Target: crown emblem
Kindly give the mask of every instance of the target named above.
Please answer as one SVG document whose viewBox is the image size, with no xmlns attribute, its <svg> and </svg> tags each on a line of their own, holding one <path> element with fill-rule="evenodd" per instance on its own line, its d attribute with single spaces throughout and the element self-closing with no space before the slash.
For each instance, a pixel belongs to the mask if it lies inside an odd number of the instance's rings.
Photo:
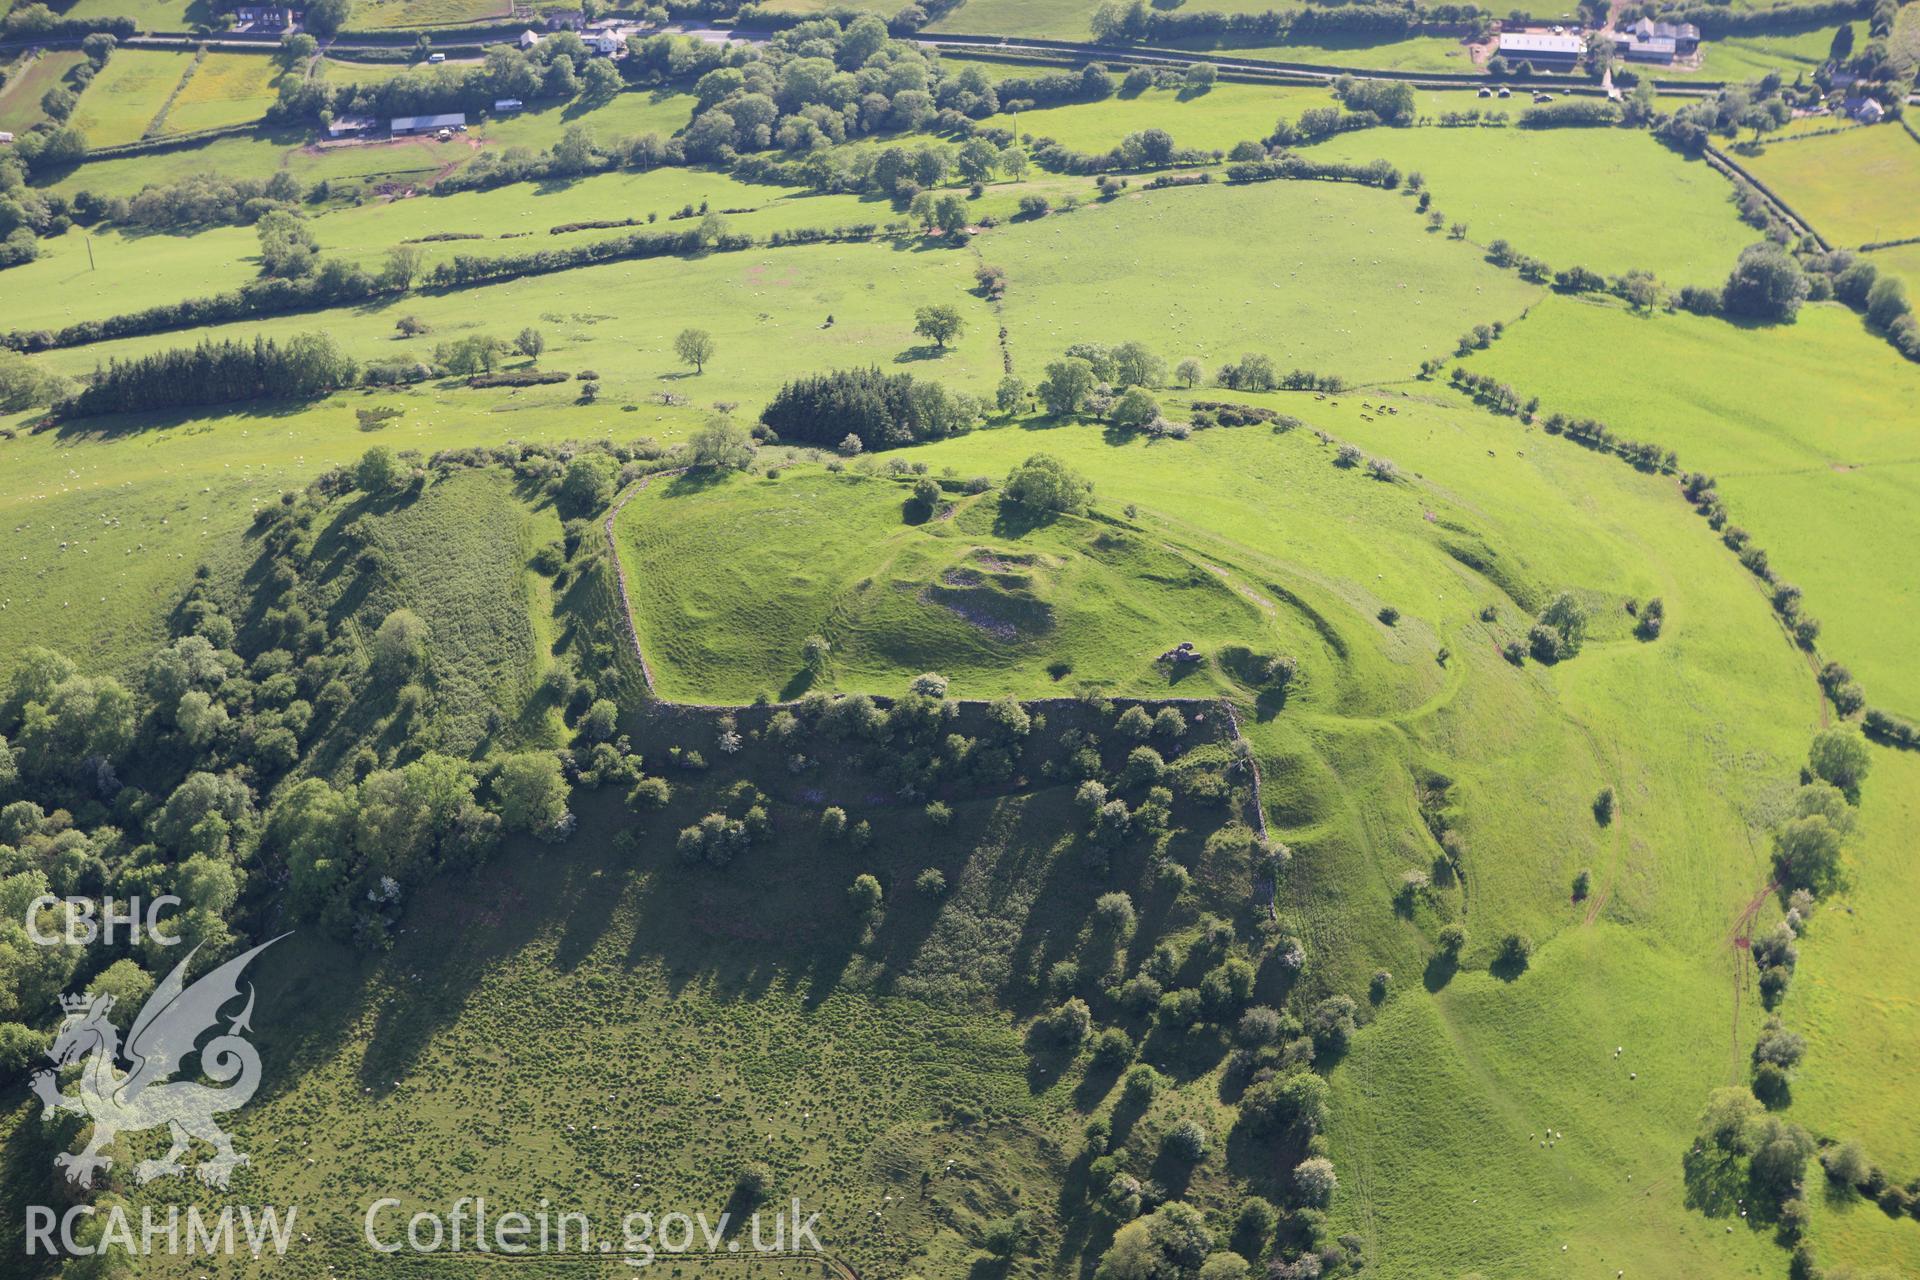
<svg viewBox="0 0 1920 1280">
<path fill-rule="evenodd" d="M 64 994 L 59 998 L 64 1012 L 71 1014 L 85 1013 L 90 1007 L 93 999 L 85 993 L 77 994 Z"/>
</svg>

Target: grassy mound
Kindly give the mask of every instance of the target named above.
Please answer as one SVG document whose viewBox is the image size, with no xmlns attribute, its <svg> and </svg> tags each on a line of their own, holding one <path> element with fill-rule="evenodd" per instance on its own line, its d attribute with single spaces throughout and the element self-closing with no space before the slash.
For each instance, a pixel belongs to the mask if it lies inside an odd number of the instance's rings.
<svg viewBox="0 0 1920 1280">
<path fill-rule="evenodd" d="M 1153 659 L 1182 639 L 1239 636 L 1262 629 L 1261 611 L 1211 572 L 1129 529 L 1072 519 L 1037 525 L 1005 520 L 992 497 L 948 494 L 949 508 L 925 523 L 908 524 L 906 486 L 885 480 L 803 468 L 774 479 L 735 478 L 711 486 L 688 480 L 656 482 L 627 505 L 617 526 L 630 577 L 637 626 L 664 697 L 708 701 L 745 701 L 761 693 L 792 698 L 813 685 L 800 660 L 806 638 L 821 634 L 834 646 L 827 687 L 885 693 L 920 671 L 941 671 L 967 696 L 1041 693 L 1054 681 L 1048 667 L 1064 662 L 1078 685 L 1135 693 L 1166 687 Z"/>
</svg>

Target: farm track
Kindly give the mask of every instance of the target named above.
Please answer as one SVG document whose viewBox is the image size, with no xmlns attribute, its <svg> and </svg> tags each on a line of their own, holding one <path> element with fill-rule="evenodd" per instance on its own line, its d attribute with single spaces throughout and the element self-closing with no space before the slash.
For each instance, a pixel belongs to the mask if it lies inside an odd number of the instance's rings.
<svg viewBox="0 0 1920 1280">
<path fill-rule="evenodd" d="M 1737 1084 L 1742 1074 L 1742 1064 L 1745 1056 L 1741 1031 L 1742 1011 L 1752 985 L 1752 971 L 1749 963 L 1753 923 L 1769 898 L 1778 892 L 1779 882 L 1771 880 L 1760 888 L 1736 917 L 1726 941 L 1735 967 L 1730 1050 L 1730 1083 Z"/>
</svg>

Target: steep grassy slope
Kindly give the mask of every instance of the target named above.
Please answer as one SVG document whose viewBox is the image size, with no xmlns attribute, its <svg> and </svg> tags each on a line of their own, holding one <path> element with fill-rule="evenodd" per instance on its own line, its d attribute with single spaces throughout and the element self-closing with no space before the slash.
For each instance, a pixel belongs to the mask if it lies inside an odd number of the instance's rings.
<svg viewBox="0 0 1920 1280">
<path fill-rule="evenodd" d="M 8 534 L 8 554 L 0 560 L 0 653 L 42 641 L 52 618 L 73 658 L 97 670 L 118 670 L 160 635 L 163 619 L 202 561 L 227 567 L 238 553 L 234 540 L 256 509 L 309 482 L 330 467 L 349 464 L 374 443 L 423 453 L 481 444 L 653 433 L 669 439 L 698 425 L 692 411 L 649 405 L 646 411 L 623 415 L 616 406 L 578 407 L 572 386 L 521 392 L 417 389 L 366 396 L 355 393 L 305 407 L 257 406 L 218 413 L 90 422 L 82 429 L 26 434 L 0 444 L 0 528 Z M 356 407 L 399 406 L 403 415 L 376 433 L 357 429 Z"/>
<path fill-rule="evenodd" d="M 560 521 L 549 506 L 533 512 L 514 500 L 510 481 L 499 473 L 455 474 L 373 524 L 361 542 L 380 556 L 386 572 L 383 588 L 366 595 L 351 590 L 336 598 L 334 610 L 360 609 L 378 617 L 395 608 L 410 607 L 427 624 L 434 690 L 433 715 L 442 749 L 463 756 L 528 742 L 557 745 L 565 735 L 545 704 L 534 705 L 538 680 L 552 662 L 549 584 L 528 565 L 537 546 L 560 537 Z M 342 512 L 326 535 L 342 534 L 376 505 L 355 504 Z M 344 559 L 351 546 L 327 540 L 322 546 Z"/>
<path fill-rule="evenodd" d="M 1769 1238 L 1698 1217 L 1676 1172 L 1707 1090 L 1738 1077 L 1759 1017 L 1729 931 L 1767 874 L 1760 842 L 1820 714 L 1816 689 L 1744 575 L 1663 481 L 1501 420 L 1412 397 L 1390 399 L 1397 412 L 1297 395 L 1267 401 L 1399 464 L 1407 478 L 1389 487 L 1340 470 L 1308 431 L 1209 430 L 1185 442 L 1111 444 L 1090 428 L 981 432 L 902 455 L 957 474 L 995 473 L 1034 450 L 1050 451 L 1094 479 L 1100 506 L 1218 570 L 1224 582 L 1276 605 L 1278 619 L 1242 616 L 1243 643 L 1293 649 L 1308 606 L 1326 626 L 1307 640 L 1295 694 L 1248 726 L 1266 774 L 1268 815 L 1296 855 L 1280 925 L 1307 941 L 1306 991 L 1357 990 L 1376 966 L 1392 971 L 1390 998 L 1333 1077 L 1343 1106 L 1332 1136 L 1345 1187 L 1337 1220 L 1366 1240 L 1379 1272 L 1533 1275 L 1566 1246 L 1586 1269 L 1644 1268 L 1683 1257 L 1690 1274 L 1766 1275 L 1780 1262 Z M 797 597 L 823 603 L 852 574 L 834 533 L 895 568 L 901 542 L 935 536 L 895 525 L 898 487 L 836 479 L 844 521 L 792 514 L 815 485 L 804 472 L 721 487 L 716 524 L 781 528 L 781 564 L 819 576 L 752 592 L 754 560 L 715 589 L 731 606 L 672 607 L 646 624 L 667 637 L 670 670 L 700 654 L 731 670 L 733 646 L 813 624 L 793 617 Z M 1492 650 L 1557 589 L 1574 588 L 1595 612 L 1587 649 L 1559 667 L 1513 669 Z M 1440 785 L 1446 821 L 1464 840 L 1464 878 L 1403 897 L 1403 876 L 1439 856 L 1419 809 L 1419 787 Z M 1497 939 L 1516 929 L 1537 941 L 1534 967 L 1509 983 L 1485 971 Z M 729 556 L 692 531 L 683 553 L 647 561 L 676 585 Z M 1629 638 L 1622 602 L 1664 596 L 1672 623 L 1655 644 Z M 1449 920 L 1465 923 L 1471 938 L 1461 973 L 1430 959 L 1434 933 Z M 1601 829 L 1588 806 L 1602 785 L 1617 789 L 1623 817 Z M 704 500 L 694 494 L 629 507 L 628 537 L 653 513 Z M 658 518 L 664 545 L 705 521 L 692 513 Z M 1385 600 L 1403 611 L 1391 631 L 1371 618 Z M 1572 901 L 1571 881 L 1590 869 L 1592 896 Z M 932 647 L 899 658 L 899 673 L 941 653 Z M 849 648 L 867 663 L 871 644 L 851 625 Z M 1541 1149 L 1547 1126 L 1570 1137 Z"/>
<path fill-rule="evenodd" d="M 1388 1275 L 1530 1275 L 1571 1261 L 1581 1274 L 1674 1267 L 1704 1275 L 1773 1274 L 1780 1261 L 1768 1237 L 1701 1220 L 1688 1206 L 1678 1170 L 1706 1089 L 1744 1075 L 1744 1054 L 1759 1017 L 1728 939 L 1735 918 L 1767 877 L 1760 836 L 1819 717 L 1817 694 L 1755 593 L 1663 483 L 1606 458 L 1478 416 L 1402 416 L 1335 427 L 1469 505 L 1495 545 L 1524 529 L 1529 553 L 1584 566 L 1568 584 L 1664 598 L 1673 611 L 1660 641 L 1590 642 L 1580 655 L 1545 672 L 1553 710 L 1532 707 L 1516 674 L 1468 679 L 1460 695 L 1408 729 L 1428 766 L 1453 777 L 1452 828 L 1464 838 L 1470 957 L 1514 929 L 1535 940 L 1534 964 L 1512 983 L 1471 967 L 1455 976 L 1384 927 L 1400 868 L 1424 865 L 1424 855 L 1381 847 L 1380 824 L 1413 804 L 1375 736 L 1315 734 L 1340 748 L 1321 752 L 1348 785 L 1313 810 L 1321 869 L 1301 890 L 1349 952 L 1378 956 L 1403 990 L 1333 1078 L 1346 1105 L 1334 1139 L 1357 1178 L 1341 1220 L 1376 1239 Z M 1585 804 L 1604 785 L 1616 789 L 1621 815 L 1603 830 Z M 1581 868 L 1592 872 L 1591 896 L 1575 900 L 1571 880 Z M 1547 1127 L 1568 1136 L 1542 1149 Z"/>
</svg>

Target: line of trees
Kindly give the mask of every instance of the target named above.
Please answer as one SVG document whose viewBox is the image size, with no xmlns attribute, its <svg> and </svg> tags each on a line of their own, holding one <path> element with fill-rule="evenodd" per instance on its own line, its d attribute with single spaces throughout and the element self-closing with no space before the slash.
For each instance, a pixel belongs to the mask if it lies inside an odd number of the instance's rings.
<svg viewBox="0 0 1920 1280">
<path fill-rule="evenodd" d="M 436 265 L 426 278 L 434 288 L 452 288 L 516 277 L 544 274 L 615 261 L 696 254 L 705 251 L 725 252 L 746 249 L 754 243 L 750 236 L 725 232 L 723 219 L 711 214 L 698 226 L 682 231 L 642 232 L 612 239 L 538 250 L 527 254 L 494 256 L 458 255 Z"/>
<path fill-rule="evenodd" d="M 400 291 L 396 286 L 385 285 L 358 265 L 333 258 L 322 262 L 314 273 L 297 279 L 260 278 L 229 292 L 151 307 L 141 311 L 75 323 L 59 330 L 13 330 L 0 339 L 0 345 L 28 352 L 85 345 L 104 340 L 201 327 L 264 316 L 319 309 L 361 301 L 380 293 Z"/>
<path fill-rule="evenodd" d="M 285 343 L 257 336 L 252 343 L 204 341 L 192 348 L 175 348 L 127 360 L 114 360 L 94 373 L 76 393 L 55 405 L 56 415 L 71 418 L 111 413 L 153 411 L 267 398 L 303 398 L 324 394 L 355 383 L 356 364 L 341 353 L 331 337 L 321 332 L 296 335 Z"/>
<path fill-rule="evenodd" d="M 1534 129 L 1569 127 L 1613 127 L 1622 121 L 1622 112 L 1618 105 L 1604 99 L 1564 98 L 1547 104 L 1531 107 L 1522 113 L 1518 122 L 1520 127 Z"/>
<path fill-rule="evenodd" d="M 1102 153 L 1077 152 L 1050 138 L 1035 139 L 1032 158 L 1038 166 L 1051 172 L 1079 175 L 1101 173 L 1117 169 L 1137 169 L 1209 163 L 1220 158 L 1220 152 L 1208 149 L 1179 147 L 1167 131 L 1156 127 L 1127 134 L 1109 151 Z"/>
<path fill-rule="evenodd" d="M 1348 181 L 1390 190 L 1399 187 L 1401 176 L 1399 170 L 1383 159 L 1359 164 L 1312 160 L 1291 151 L 1283 151 L 1267 160 L 1231 163 L 1227 170 L 1229 181 L 1243 183 L 1278 180 L 1307 180 Z"/>
<path fill-rule="evenodd" d="M 78 346 L 109 339 L 195 328 L 270 315 L 331 308 L 379 296 L 403 293 L 413 285 L 418 256 L 411 246 L 400 246 L 391 254 L 387 270 L 377 277 L 357 264 L 338 259 L 323 259 L 312 273 L 295 279 L 264 278 L 222 294 L 152 307 L 139 312 L 76 323 L 59 330 L 14 330 L 0 337 L 0 344 L 25 353 Z M 708 251 L 736 251 L 752 246 L 751 237 L 726 233 L 717 217 L 687 231 L 646 233 L 526 254 L 495 257 L 462 255 L 436 265 L 426 281 L 435 288 L 448 288 L 566 270 L 608 262 Z"/>
<path fill-rule="evenodd" d="M 1875 10 L 1875 0 L 1815 0 L 1811 3 L 1775 5 L 1763 8 L 1739 9 L 1724 5 L 1695 4 L 1661 16 L 1663 20 L 1678 23 L 1690 23 L 1698 27 L 1703 37 L 1716 38 L 1835 25 L 1853 19 L 1869 18 Z"/>
<path fill-rule="evenodd" d="M 1207 38 L 1222 44 L 1278 44 L 1294 39 L 1309 43 L 1322 36 L 1369 37 L 1378 40 L 1401 38 L 1424 30 L 1449 32 L 1484 19 L 1487 12 L 1472 4 L 1443 4 L 1422 8 L 1409 4 L 1342 4 L 1319 7 L 1236 13 L 1207 10 L 1163 10 L 1138 0 L 1123 5 L 1109 1 L 1096 9 L 1089 26 L 1095 40 L 1104 43 L 1166 43 Z"/>
<path fill-rule="evenodd" d="M 208 172 L 196 173 L 172 182 L 146 184 L 133 197 L 101 196 L 82 190 L 74 199 L 74 219 L 84 224 L 100 222 L 158 230 L 189 229 L 218 225 L 252 224 L 269 211 L 292 209 L 310 193 L 291 173 L 281 169 L 265 180 Z"/>
<path fill-rule="evenodd" d="M 140 29 L 134 19 L 123 17 L 96 17 L 76 19 L 62 19 L 44 3 L 33 3 L 13 8 L 0 23 L 0 36 L 10 39 L 23 38 L 67 39 L 83 38 L 95 33 L 107 33 L 121 39 L 137 34 Z"/>
</svg>

